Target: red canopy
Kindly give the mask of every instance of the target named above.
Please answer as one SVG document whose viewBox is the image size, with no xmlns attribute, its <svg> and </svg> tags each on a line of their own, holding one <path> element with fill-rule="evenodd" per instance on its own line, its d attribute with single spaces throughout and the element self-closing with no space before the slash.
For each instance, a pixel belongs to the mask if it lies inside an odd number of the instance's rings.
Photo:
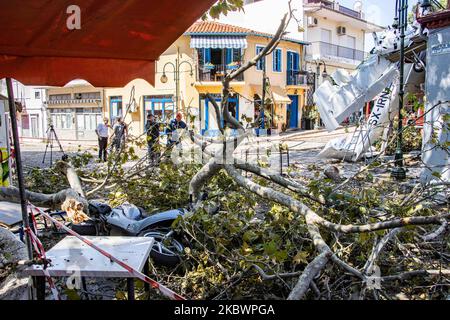
<svg viewBox="0 0 450 320">
<path fill-rule="evenodd" d="M 0 0 L 0 78 L 9 77 L 14 78 L 25 84 L 62 86 L 74 79 L 83 79 L 98 87 L 122 87 L 135 78 L 142 78 L 154 85 L 155 67 L 155 60 L 191 25 L 217 0 L 109 0 L 105 1 L 91 0 Z M 74 11 L 67 12 L 70 5 L 77 5 L 80 9 L 80 29 L 69 30 L 66 21 L 73 22 Z"/>
</svg>

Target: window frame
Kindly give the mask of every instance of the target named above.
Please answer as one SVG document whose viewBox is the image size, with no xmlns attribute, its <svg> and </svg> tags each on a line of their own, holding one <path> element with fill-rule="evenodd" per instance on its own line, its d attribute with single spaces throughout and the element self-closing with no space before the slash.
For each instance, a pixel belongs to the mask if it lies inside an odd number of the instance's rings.
<svg viewBox="0 0 450 320">
<path fill-rule="evenodd" d="M 257 71 L 263 71 L 267 61 L 266 60 L 266 55 L 265 57 L 257 62 L 256 66 L 255 66 Z M 264 50 L 265 46 L 265 45 L 256 44 L 255 47 L 255 56 L 259 54 L 258 49 Z M 260 68 L 260 64 L 261 62 L 261 66 Z"/>
<path fill-rule="evenodd" d="M 283 71 L 283 52 L 282 48 L 277 48 L 273 51 L 272 56 L 272 71 L 275 73 L 282 73 Z M 276 56 L 279 51 L 279 70 L 276 69 L 276 62 L 277 58 Z"/>
</svg>

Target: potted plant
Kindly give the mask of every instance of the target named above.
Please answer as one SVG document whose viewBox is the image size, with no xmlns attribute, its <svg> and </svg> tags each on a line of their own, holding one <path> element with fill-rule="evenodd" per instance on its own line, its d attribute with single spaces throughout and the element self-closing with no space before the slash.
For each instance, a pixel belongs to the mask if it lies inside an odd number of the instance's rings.
<svg viewBox="0 0 450 320">
<path fill-rule="evenodd" d="M 309 113 L 309 117 L 312 121 L 313 125 L 313 129 L 318 129 L 320 126 L 320 114 L 318 111 L 317 106 L 313 106 L 310 111 Z"/>
</svg>

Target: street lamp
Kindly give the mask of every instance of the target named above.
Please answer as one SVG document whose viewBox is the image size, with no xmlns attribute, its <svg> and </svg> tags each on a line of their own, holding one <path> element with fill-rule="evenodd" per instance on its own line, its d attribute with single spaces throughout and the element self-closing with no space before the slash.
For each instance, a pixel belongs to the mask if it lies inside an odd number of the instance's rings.
<svg viewBox="0 0 450 320">
<path fill-rule="evenodd" d="M 179 54 L 177 54 L 177 57 L 175 61 L 175 64 L 171 62 L 167 62 L 163 67 L 163 73 L 160 80 L 164 84 L 168 82 L 168 78 L 166 74 L 166 66 L 171 65 L 174 70 L 174 79 L 176 86 L 175 98 L 176 106 L 176 113 L 179 112 L 179 108 L 180 86 L 180 69 L 183 64 L 188 64 L 190 67 L 190 75 L 192 78 L 193 74 L 193 68 L 192 64 L 188 61 L 181 61 L 180 63 Z"/>
<path fill-rule="evenodd" d="M 313 62 L 316 66 L 316 78 L 315 85 L 315 89 L 316 91 L 319 85 L 320 73 L 320 66 L 323 65 L 324 67 L 324 69 L 322 73 L 322 77 L 324 80 L 328 78 L 327 66 L 324 60 L 318 59 L 319 60 L 314 60 Z M 311 70 L 310 72 L 312 72 Z"/>
<path fill-rule="evenodd" d="M 402 180 L 406 178 L 406 171 L 404 168 L 403 160 L 402 143 L 403 120 L 402 111 L 404 104 L 404 75 L 405 53 L 405 31 L 407 24 L 408 0 L 400 0 L 400 7 L 398 8 L 399 14 L 400 42 L 400 77 L 399 102 L 398 125 L 397 140 L 397 144 L 395 154 L 395 166 L 392 171 L 391 174 L 392 177 L 398 180 Z"/>
</svg>

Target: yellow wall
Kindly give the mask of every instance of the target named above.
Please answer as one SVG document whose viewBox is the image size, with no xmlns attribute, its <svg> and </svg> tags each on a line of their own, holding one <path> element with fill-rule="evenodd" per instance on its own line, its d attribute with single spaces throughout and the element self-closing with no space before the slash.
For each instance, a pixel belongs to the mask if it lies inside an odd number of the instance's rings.
<svg viewBox="0 0 450 320">
<path fill-rule="evenodd" d="M 130 124 L 130 133 L 137 136 L 143 132 L 144 128 L 143 96 L 154 95 L 175 95 L 175 85 L 173 69 L 171 65 L 166 66 L 167 83 L 160 83 L 164 65 L 168 62 L 175 62 L 178 49 L 182 61 L 189 61 L 193 67 L 193 77 L 189 75 L 190 67 L 186 64 L 182 65 L 180 75 L 180 109 L 186 111 L 188 107 L 198 110 L 199 102 L 199 94 L 204 93 L 215 93 L 220 94 L 222 87 L 220 82 L 196 82 L 196 51 L 190 48 L 190 37 L 182 36 L 167 50 L 161 56 L 156 65 L 156 77 L 155 88 L 144 80 L 138 79 L 131 82 L 123 88 L 105 88 L 105 116 L 109 116 L 109 96 L 122 96 L 123 111 L 130 100 L 131 88 L 135 86 L 135 99 L 138 105 L 137 111 L 127 114 L 125 121 Z M 244 114 L 248 117 L 253 117 L 254 109 L 253 103 L 249 102 L 245 98 L 252 100 L 255 93 L 254 85 L 262 85 L 262 72 L 252 68 L 244 74 L 245 83 L 237 82 L 232 84 L 233 90 L 241 95 L 239 106 L 240 119 Z M 272 71 L 272 54 L 266 58 L 267 72 L 271 85 L 286 88 L 286 62 L 287 50 L 297 51 L 302 58 L 302 45 L 285 41 L 282 41 L 279 46 L 282 50 L 282 73 L 277 73 Z M 256 56 L 256 44 L 266 45 L 270 40 L 262 37 L 251 36 L 247 37 L 248 47 L 244 53 L 244 62 Z M 196 129 L 200 129 L 200 124 L 197 117 Z M 210 129 L 215 129 L 214 124 L 210 120 Z M 297 94 L 302 95 L 304 90 L 299 90 Z M 301 97 L 298 101 L 304 101 Z"/>
</svg>

